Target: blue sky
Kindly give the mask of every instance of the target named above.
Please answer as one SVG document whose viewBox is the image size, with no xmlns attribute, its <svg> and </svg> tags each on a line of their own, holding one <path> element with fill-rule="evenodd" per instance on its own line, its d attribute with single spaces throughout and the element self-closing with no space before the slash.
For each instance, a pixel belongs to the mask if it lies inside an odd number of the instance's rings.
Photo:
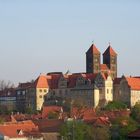
<svg viewBox="0 0 140 140">
<path fill-rule="evenodd" d="M 85 53 L 90 46 L 93 40 L 96 45 L 103 54 L 108 45 L 109 41 L 118 54 L 118 71 L 119 75 L 125 74 L 128 75 L 140 75 L 140 10 L 140 1 L 138 0 L 92 0 L 46 0 L 21 0 L 23 1 L 15 0 L 0 0 L 0 79 L 9 80 L 13 81 L 14 83 L 30 81 L 31 79 L 35 79 L 40 73 L 47 73 L 53 71 L 59 71 L 66 72 L 68 69 L 72 72 L 84 72 L 86 64 L 85 61 Z"/>
</svg>

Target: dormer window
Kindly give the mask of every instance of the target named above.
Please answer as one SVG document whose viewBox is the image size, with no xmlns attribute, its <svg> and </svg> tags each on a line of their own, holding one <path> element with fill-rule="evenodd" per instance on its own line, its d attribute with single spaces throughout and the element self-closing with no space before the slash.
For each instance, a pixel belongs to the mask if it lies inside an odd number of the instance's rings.
<svg viewBox="0 0 140 140">
<path fill-rule="evenodd" d="M 23 130 L 21 129 L 17 129 L 17 134 L 19 135 L 23 135 Z"/>
</svg>

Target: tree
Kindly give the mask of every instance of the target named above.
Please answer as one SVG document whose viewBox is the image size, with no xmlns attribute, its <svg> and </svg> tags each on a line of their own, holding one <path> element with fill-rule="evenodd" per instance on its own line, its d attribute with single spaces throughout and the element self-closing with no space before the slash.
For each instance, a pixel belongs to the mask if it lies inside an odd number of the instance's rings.
<svg viewBox="0 0 140 140">
<path fill-rule="evenodd" d="M 0 117 L 0 124 L 3 124 L 4 122 L 4 118 Z"/>
<path fill-rule="evenodd" d="M 110 132 L 109 127 L 105 126 L 101 126 L 103 127 L 92 127 L 91 132 L 91 136 L 92 140 L 109 140 L 111 135 L 110 136 Z"/>
<path fill-rule="evenodd" d="M 9 88 L 14 88 L 14 84 L 10 81 L 8 81 L 0 80 L 0 90 L 2 91 Z"/>
<path fill-rule="evenodd" d="M 104 109 L 106 110 L 110 110 L 108 111 L 113 110 L 117 110 L 118 108 L 118 110 L 122 109 L 126 109 L 127 107 L 127 105 L 121 102 L 117 101 L 112 101 L 110 102 L 106 105 Z"/>
<path fill-rule="evenodd" d="M 61 128 L 60 134 L 62 138 L 63 136 L 63 140 L 107 140 L 111 137 L 110 136 L 109 128 L 105 127 L 106 126 L 102 127 L 93 127 L 84 123 L 85 122 L 79 121 L 73 121 L 69 122 L 66 122 Z"/>
<path fill-rule="evenodd" d="M 133 119 L 139 122 L 140 122 L 140 103 L 138 101 L 138 104 L 137 102 L 131 110 L 131 115 Z"/>
<path fill-rule="evenodd" d="M 118 140 L 125 139 L 126 139 L 126 138 L 128 134 L 129 133 L 136 130 L 138 127 L 137 123 L 131 118 L 129 117 L 120 117 L 118 118 L 114 121 L 112 126 L 111 129 L 112 139 Z"/>
<path fill-rule="evenodd" d="M 58 119 L 59 115 L 59 113 L 55 112 L 49 112 L 48 115 L 48 119 Z"/>
<path fill-rule="evenodd" d="M 89 137 L 89 133 L 90 127 L 84 123 L 79 121 L 68 121 L 70 122 L 66 122 L 61 128 L 60 133 L 61 137 L 63 137 L 63 140 L 73 140 L 71 139 L 76 140 L 91 140 L 90 135 Z"/>
</svg>

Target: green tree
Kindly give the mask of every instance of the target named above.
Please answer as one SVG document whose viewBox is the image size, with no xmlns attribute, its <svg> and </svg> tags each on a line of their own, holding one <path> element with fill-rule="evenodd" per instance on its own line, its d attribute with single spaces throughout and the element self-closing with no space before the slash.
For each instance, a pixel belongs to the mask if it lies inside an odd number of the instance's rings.
<svg viewBox="0 0 140 140">
<path fill-rule="evenodd" d="M 3 124 L 4 122 L 4 118 L 0 117 L 0 124 Z"/>
<path fill-rule="evenodd" d="M 91 140 L 91 138 L 89 134 L 90 130 L 90 126 L 89 126 L 82 122 L 78 121 L 69 121 L 71 122 L 66 122 L 61 128 L 60 133 L 63 138 L 63 140 L 73 140 L 71 139 L 76 140 Z"/>
<path fill-rule="evenodd" d="M 130 117 L 120 117 L 118 118 L 114 121 L 112 126 L 111 129 L 112 139 L 119 140 L 126 139 L 128 134 L 129 133 L 136 130 L 138 127 L 137 123 Z"/>
<path fill-rule="evenodd" d="M 131 115 L 133 119 L 139 122 L 140 122 L 140 103 L 138 101 L 138 104 L 137 102 L 131 110 Z"/>
<path fill-rule="evenodd" d="M 109 127 L 105 126 L 101 126 L 103 127 L 92 127 L 91 132 L 91 136 L 92 140 L 109 140 L 111 136 L 110 133 Z"/>
<path fill-rule="evenodd" d="M 59 113 L 53 112 L 49 112 L 48 115 L 48 119 L 58 119 L 59 115 Z"/>
<path fill-rule="evenodd" d="M 37 114 L 38 111 L 37 111 L 30 107 L 27 107 L 23 113 L 30 114 Z"/>
<path fill-rule="evenodd" d="M 112 101 L 110 102 L 106 105 L 104 109 L 106 110 L 110 110 L 108 111 L 113 110 L 119 109 L 118 110 L 122 109 L 126 109 L 127 107 L 127 105 L 121 102 L 117 101 Z"/>
<path fill-rule="evenodd" d="M 61 129 L 60 133 L 63 138 L 63 140 L 109 140 L 110 138 L 110 133 L 109 128 L 104 126 L 102 127 L 95 127 L 88 125 L 83 122 L 79 121 L 70 121 L 72 122 L 68 122 L 63 125 Z"/>
</svg>

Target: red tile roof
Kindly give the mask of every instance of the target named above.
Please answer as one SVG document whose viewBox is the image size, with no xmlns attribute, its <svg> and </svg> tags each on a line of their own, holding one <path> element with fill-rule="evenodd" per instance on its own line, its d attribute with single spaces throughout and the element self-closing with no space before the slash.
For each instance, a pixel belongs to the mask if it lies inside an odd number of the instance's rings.
<svg viewBox="0 0 140 140">
<path fill-rule="evenodd" d="M 52 74 L 51 77 L 50 88 L 53 89 L 57 89 L 58 88 L 58 84 L 59 80 L 62 75 L 63 74 Z"/>
<path fill-rule="evenodd" d="M 58 112 L 58 113 L 64 110 L 62 108 L 61 106 L 44 106 L 43 109 L 42 114 L 42 118 L 47 118 L 48 117 L 48 113 L 53 112 Z"/>
<path fill-rule="evenodd" d="M 8 89 L 7 89 L 0 91 L 0 97 L 16 97 L 16 92 L 15 88 L 10 88 Z"/>
<path fill-rule="evenodd" d="M 127 110 L 123 109 L 125 110 L 121 110 L 109 111 L 102 111 L 102 114 L 101 112 L 100 116 L 107 117 L 108 117 L 110 121 L 114 121 L 117 117 L 125 117 L 123 116 L 129 117 L 130 115 L 130 110 Z"/>
<path fill-rule="evenodd" d="M 86 53 L 96 54 L 100 54 L 100 52 L 95 45 L 96 44 L 92 44 L 91 46 Z"/>
<path fill-rule="evenodd" d="M 49 88 L 49 85 L 47 79 L 48 77 L 45 75 L 41 74 L 35 81 L 35 87 L 38 88 Z"/>
<path fill-rule="evenodd" d="M 77 119 L 90 120 L 94 118 L 95 118 L 96 115 L 95 110 L 96 109 L 90 108 L 85 108 L 79 109 L 75 107 L 73 107 L 71 113 L 71 117 Z"/>
<path fill-rule="evenodd" d="M 109 45 L 105 52 L 104 51 L 103 55 L 109 55 L 116 56 L 117 54 L 110 45 Z"/>
<path fill-rule="evenodd" d="M 97 75 L 96 73 L 84 73 L 86 74 L 81 74 L 85 79 L 90 80 L 91 80 L 92 83 Z"/>
<path fill-rule="evenodd" d="M 133 90 L 140 90 L 140 78 L 126 77 L 126 79 L 130 88 Z"/>
<path fill-rule="evenodd" d="M 25 137 L 24 132 L 31 132 L 33 130 L 38 130 L 38 127 L 31 121 L 22 121 L 24 122 L 13 123 L 9 123 L 2 125 L 0 125 L 0 133 L 4 135 L 5 136 L 7 136 L 11 138 L 24 137 Z M 22 131 L 23 133 L 24 134 L 20 134 L 17 132 Z"/>
<path fill-rule="evenodd" d="M 122 78 L 115 78 L 113 82 L 114 86 L 116 84 L 120 84 L 120 82 Z"/>
<path fill-rule="evenodd" d="M 108 76 L 108 74 L 106 73 L 100 72 L 102 73 L 100 73 L 104 80 L 107 80 Z"/>
<path fill-rule="evenodd" d="M 73 74 L 69 76 L 68 81 L 69 84 L 68 85 L 69 88 L 72 88 L 76 86 L 76 82 L 79 77 L 83 77 L 84 79 L 89 80 L 93 83 L 95 78 L 97 75 L 98 74 L 89 73 L 91 74 L 85 73 L 76 73 L 78 74 Z"/>
<path fill-rule="evenodd" d="M 27 83 L 19 83 L 17 90 L 18 89 L 20 88 L 21 89 L 29 88 L 32 87 L 34 83 L 30 82 L 25 82 Z"/>
<path fill-rule="evenodd" d="M 44 132 L 59 132 L 62 125 L 63 125 L 64 121 L 62 120 L 56 120 L 54 119 L 50 120 L 46 119 L 42 119 L 40 120 L 34 120 L 33 122 L 38 126 L 39 130 L 39 131 L 43 133 Z"/>
<path fill-rule="evenodd" d="M 68 88 L 72 88 L 76 86 L 76 81 L 80 74 L 73 74 L 69 76 L 68 83 Z"/>
<path fill-rule="evenodd" d="M 107 126 L 111 125 L 111 123 L 108 118 L 109 117 L 96 117 L 90 120 L 85 120 L 85 122 L 91 125 L 92 124 L 94 126 Z"/>
<path fill-rule="evenodd" d="M 108 71 L 109 69 L 106 64 L 101 64 L 100 66 L 100 70 L 103 71 Z"/>
</svg>

